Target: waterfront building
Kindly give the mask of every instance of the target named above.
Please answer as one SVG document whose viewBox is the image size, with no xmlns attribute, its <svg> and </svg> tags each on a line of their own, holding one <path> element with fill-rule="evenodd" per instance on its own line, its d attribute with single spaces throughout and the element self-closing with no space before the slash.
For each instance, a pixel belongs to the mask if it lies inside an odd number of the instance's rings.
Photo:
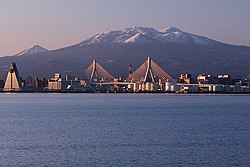
<svg viewBox="0 0 250 167">
<path fill-rule="evenodd" d="M 176 92 L 180 90 L 180 85 L 176 84 L 178 83 L 170 82 L 166 82 L 165 85 L 165 91 L 168 92 Z"/>
<path fill-rule="evenodd" d="M 121 77 L 116 79 L 100 65 L 94 59 L 92 63 L 85 72 L 88 80 L 80 80 L 80 78 L 69 75 L 63 78 L 60 73 L 55 73 L 54 77 L 47 81 L 45 78 L 40 79 L 36 78 L 28 77 L 24 79 L 20 77 L 15 63 L 10 63 L 10 68 L 7 74 L 6 82 L 0 82 L 0 91 L 44 91 L 42 90 L 69 92 L 165 92 L 188 93 L 250 93 L 249 84 L 249 79 L 242 80 L 238 78 L 232 80 L 231 75 L 225 74 L 214 76 L 204 74 L 197 77 L 198 83 L 191 79 L 191 74 L 181 74 L 178 83 L 167 73 L 152 60 L 151 60 L 150 56 L 137 70 L 132 73 L 132 66 L 129 64 L 129 77 L 125 80 Z"/>
<path fill-rule="evenodd" d="M 33 78 L 29 76 L 25 79 L 24 80 L 21 76 L 20 79 L 22 87 L 22 91 L 33 91 L 34 89 L 34 85 Z"/>
<path fill-rule="evenodd" d="M 6 80 L 4 88 L 4 91 L 21 91 L 21 82 L 18 71 L 17 67 L 15 63 L 11 63 L 10 66 L 9 70 L 7 74 Z"/>
<path fill-rule="evenodd" d="M 2 91 L 4 87 L 5 82 L 2 80 L 0 80 L 0 91 Z"/>
<path fill-rule="evenodd" d="M 228 85 L 234 85 L 234 84 L 233 80 L 232 80 L 230 75 L 226 74 L 221 74 L 217 76 L 218 82 L 219 84 Z"/>
<path fill-rule="evenodd" d="M 247 75 L 246 79 L 245 80 L 246 85 L 249 86 L 250 86 L 250 75 Z"/>
<path fill-rule="evenodd" d="M 227 74 L 221 74 L 216 77 L 221 78 L 230 79 L 231 77 L 231 76 Z"/>
<path fill-rule="evenodd" d="M 68 84 L 67 89 L 68 90 L 73 91 L 77 91 L 81 90 L 81 85 L 80 87 L 81 83 L 80 78 L 78 77 L 67 75 L 66 74 L 65 81 L 66 83 L 70 82 L 70 84 Z"/>
<path fill-rule="evenodd" d="M 71 91 L 79 88 L 80 83 L 79 79 L 72 76 L 67 76 L 66 79 L 64 79 L 62 78 L 60 73 L 55 73 L 54 78 L 51 78 L 48 82 L 48 90 L 53 91 Z"/>
<path fill-rule="evenodd" d="M 181 74 L 179 80 L 180 84 L 181 83 L 191 84 L 192 78 L 191 79 L 191 74 L 185 73 L 186 74 Z"/>
<path fill-rule="evenodd" d="M 210 81 L 209 80 L 212 76 L 208 74 L 201 74 L 203 75 L 198 75 L 197 80 L 198 83 L 201 84 L 206 84 Z"/>
<path fill-rule="evenodd" d="M 45 78 L 40 79 L 37 77 L 35 77 L 34 82 L 34 90 L 36 91 L 40 91 L 45 90 L 43 89 L 47 86 L 47 82 Z"/>
<path fill-rule="evenodd" d="M 70 81 L 66 81 L 66 83 L 62 78 L 60 73 L 55 73 L 54 78 L 51 78 L 48 82 L 48 90 L 57 91 L 67 90 L 67 88 L 70 83 Z"/>
</svg>

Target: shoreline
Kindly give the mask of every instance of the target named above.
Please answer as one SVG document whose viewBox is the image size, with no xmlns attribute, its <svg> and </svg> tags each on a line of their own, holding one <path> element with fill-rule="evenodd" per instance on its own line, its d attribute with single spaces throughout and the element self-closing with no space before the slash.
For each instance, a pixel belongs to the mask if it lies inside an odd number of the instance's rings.
<svg viewBox="0 0 250 167">
<path fill-rule="evenodd" d="M 3 94 L 8 93 L 6 94 L 13 93 L 18 94 L 27 93 L 31 93 L 29 94 L 35 93 L 48 94 L 53 93 L 70 94 L 238 94 L 250 94 L 250 92 L 178 92 L 160 91 L 150 91 L 132 92 L 105 92 L 97 91 L 93 92 L 73 91 L 0 91 L 0 94 Z"/>
</svg>

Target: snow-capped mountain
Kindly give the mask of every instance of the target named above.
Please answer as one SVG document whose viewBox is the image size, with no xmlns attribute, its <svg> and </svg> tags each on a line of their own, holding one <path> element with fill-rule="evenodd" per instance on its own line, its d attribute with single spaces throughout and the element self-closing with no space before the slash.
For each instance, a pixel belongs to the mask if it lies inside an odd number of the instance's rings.
<svg viewBox="0 0 250 167">
<path fill-rule="evenodd" d="M 136 27 L 127 28 L 123 30 L 114 31 L 108 32 L 110 33 L 104 34 L 105 33 L 98 34 L 80 43 L 81 47 L 83 45 L 89 45 L 102 44 L 109 45 L 114 44 L 118 44 L 135 43 L 133 42 L 139 43 L 148 42 L 146 43 L 152 42 L 171 43 L 172 43 L 195 44 L 200 46 L 209 45 L 213 45 L 217 43 L 219 43 L 218 42 L 205 37 L 200 36 L 185 32 L 174 27 L 171 27 L 160 30 L 159 31 L 153 28 L 146 28 L 140 27 L 134 26 Z"/>
<path fill-rule="evenodd" d="M 38 45 L 34 45 L 34 46 L 21 52 L 16 55 L 19 56 L 28 55 L 35 54 L 45 52 L 46 52 L 50 51 Z"/>
<path fill-rule="evenodd" d="M 134 27 L 109 32 L 105 34 L 100 33 L 77 44 L 59 49 L 49 51 L 39 46 L 35 46 L 20 53 L 14 56 L 0 57 L 0 78 L 4 79 L 10 63 L 15 61 L 18 67 L 20 75 L 25 76 L 40 76 L 48 78 L 52 77 L 55 72 L 59 72 L 63 75 L 67 74 L 82 77 L 84 76 L 84 71 L 94 59 L 115 77 L 125 76 L 126 79 L 129 64 L 133 64 L 133 70 L 136 70 L 149 56 L 159 65 L 174 78 L 178 78 L 181 73 L 191 73 L 195 78 L 197 74 L 201 74 L 206 73 L 214 75 L 219 74 L 230 74 L 236 77 L 243 77 L 250 74 L 250 47 L 227 44 L 205 37 L 186 32 L 175 27 L 171 27 L 160 30 L 152 28 L 134 26 Z"/>
</svg>

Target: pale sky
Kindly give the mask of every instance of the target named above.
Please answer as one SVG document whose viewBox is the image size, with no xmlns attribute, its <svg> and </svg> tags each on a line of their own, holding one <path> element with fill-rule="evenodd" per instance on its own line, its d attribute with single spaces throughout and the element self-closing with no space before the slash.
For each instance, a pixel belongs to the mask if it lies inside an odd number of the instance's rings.
<svg viewBox="0 0 250 167">
<path fill-rule="evenodd" d="M 220 41 L 232 44 L 245 45 L 250 46 L 250 0 L 0 0 L 0 56 L 12 55 L 32 46 L 38 44 L 48 49 L 54 49 L 76 44 L 98 33 L 122 29 L 134 26 L 152 27 L 159 30 L 164 28 L 173 26 L 185 31 L 204 36 Z"/>
</svg>

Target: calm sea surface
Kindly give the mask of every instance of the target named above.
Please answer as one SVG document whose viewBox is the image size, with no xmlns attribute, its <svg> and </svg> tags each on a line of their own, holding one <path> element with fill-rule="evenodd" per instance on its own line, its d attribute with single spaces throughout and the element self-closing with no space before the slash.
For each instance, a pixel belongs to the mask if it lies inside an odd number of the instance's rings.
<svg viewBox="0 0 250 167">
<path fill-rule="evenodd" d="M 98 166 L 186 166 L 250 166 L 250 95 L 180 95 L 158 94 L 0 94 L 0 166 Z"/>
</svg>

